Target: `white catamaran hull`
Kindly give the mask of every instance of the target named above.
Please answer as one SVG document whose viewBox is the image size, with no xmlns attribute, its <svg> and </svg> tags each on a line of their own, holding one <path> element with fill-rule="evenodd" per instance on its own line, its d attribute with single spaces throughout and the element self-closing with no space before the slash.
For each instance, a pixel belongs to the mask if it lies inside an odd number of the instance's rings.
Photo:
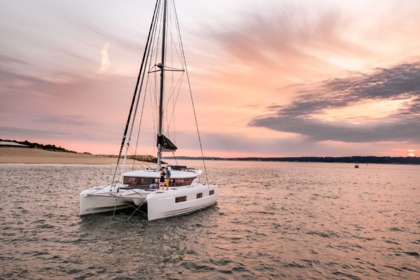
<svg viewBox="0 0 420 280">
<path fill-rule="evenodd" d="M 218 194 L 218 190 L 217 186 L 211 185 L 207 186 L 207 185 L 198 184 L 197 186 L 191 187 L 183 187 L 159 193 L 160 192 L 155 192 L 148 195 L 146 199 L 148 211 L 148 219 L 149 221 L 192 213 L 216 204 Z"/>
<path fill-rule="evenodd" d="M 185 186 L 172 188 L 167 191 L 123 190 L 116 192 L 111 192 L 111 185 L 101 189 L 97 188 L 88 189 L 80 193 L 80 216 L 90 214 L 108 212 L 121 209 L 130 208 L 135 208 L 145 203 L 147 204 L 147 216 L 149 221 L 176 216 L 192 213 L 216 204 L 218 193 L 218 188 L 214 185 L 196 184 L 192 186 Z"/>
<path fill-rule="evenodd" d="M 80 193 L 80 216 L 84 215 L 91 214 L 107 212 L 115 210 L 123 209 L 131 207 L 134 205 L 138 206 L 144 203 L 149 192 L 136 190 L 127 190 L 116 192 L 111 190 L 111 185 L 104 187 L 92 188 L 85 190 Z"/>
</svg>

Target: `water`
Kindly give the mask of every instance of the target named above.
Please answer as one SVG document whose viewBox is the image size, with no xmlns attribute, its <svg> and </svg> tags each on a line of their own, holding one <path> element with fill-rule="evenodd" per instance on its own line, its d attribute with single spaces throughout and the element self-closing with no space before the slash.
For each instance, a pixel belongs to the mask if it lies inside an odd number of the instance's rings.
<svg viewBox="0 0 420 280">
<path fill-rule="evenodd" d="M 210 178 L 220 186 L 220 197 L 216 206 L 191 215 L 149 222 L 140 213 L 127 220 L 131 213 L 122 212 L 113 215 L 78 216 L 78 194 L 83 189 L 110 179 L 113 166 L 53 165 L 0 165 L 1 190 L 0 203 L 0 279 L 280 279 L 420 279 L 420 166 L 388 165 L 361 165 L 358 170 L 348 164 L 231 162 L 230 162 L 207 162 Z"/>
</svg>

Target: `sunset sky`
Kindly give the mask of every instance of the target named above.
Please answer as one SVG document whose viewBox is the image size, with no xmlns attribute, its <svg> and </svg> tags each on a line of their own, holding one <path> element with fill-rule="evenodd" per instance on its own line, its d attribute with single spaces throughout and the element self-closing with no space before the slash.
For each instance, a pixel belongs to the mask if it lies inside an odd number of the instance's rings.
<svg viewBox="0 0 420 280">
<path fill-rule="evenodd" d="M 420 0 L 339 1 L 303 0 L 176 0 L 177 8 L 204 148 L 206 156 L 350 156 L 354 155 L 403 156 L 420 155 Z M 71 0 L 1 0 L 0 6 L 0 138 L 22 140 L 58 145 L 71 150 L 101 154 L 117 154 L 155 2 L 151 0 Z M 195 133 L 195 127 L 176 124 L 186 135 Z M 178 155 L 196 155 L 192 147 L 184 147 Z"/>
</svg>

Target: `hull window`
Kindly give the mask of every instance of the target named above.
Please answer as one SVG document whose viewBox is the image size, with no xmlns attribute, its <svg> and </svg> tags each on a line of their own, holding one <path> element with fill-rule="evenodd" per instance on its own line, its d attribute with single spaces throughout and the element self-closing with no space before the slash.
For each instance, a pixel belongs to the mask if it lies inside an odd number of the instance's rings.
<svg viewBox="0 0 420 280">
<path fill-rule="evenodd" d="M 199 199 L 197 198 L 202 198 L 203 194 L 201 193 L 197 193 L 197 194 L 196 198 Z"/>
<path fill-rule="evenodd" d="M 214 195 L 214 190 L 210 190 L 212 191 L 209 191 L 209 195 Z"/>
<path fill-rule="evenodd" d="M 175 203 L 178 203 L 187 201 L 187 196 L 182 196 L 180 197 L 176 197 L 175 199 Z"/>
</svg>

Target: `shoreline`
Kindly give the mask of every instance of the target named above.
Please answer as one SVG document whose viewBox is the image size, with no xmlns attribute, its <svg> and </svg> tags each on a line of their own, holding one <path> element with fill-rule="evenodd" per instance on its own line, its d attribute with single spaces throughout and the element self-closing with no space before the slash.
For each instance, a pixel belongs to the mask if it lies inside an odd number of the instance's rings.
<svg viewBox="0 0 420 280">
<path fill-rule="evenodd" d="M 74 153 L 48 151 L 40 149 L 25 148 L 13 147 L 0 147 L 0 164 L 75 164 L 98 165 L 115 165 L 117 162 L 117 157 Z M 142 163 L 144 162 L 136 161 L 136 163 Z"/>
</svg>

